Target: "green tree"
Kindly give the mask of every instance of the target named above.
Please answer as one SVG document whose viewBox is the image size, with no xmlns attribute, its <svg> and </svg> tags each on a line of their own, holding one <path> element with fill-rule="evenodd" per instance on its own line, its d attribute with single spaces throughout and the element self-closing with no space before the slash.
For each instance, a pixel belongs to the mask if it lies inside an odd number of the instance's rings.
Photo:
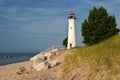
<svg viewBox="0 0 120 80">
<path fill-rule="evenodd" d="M 67 36 L 63 41 L 63 43 L 62 43 L 65 48 L 67 48 L 68 38 Z"/>
<path fill-rule="evenodd" d="M 91 9 L 89 13 L 88 19 L 85 19 L 82 24 L 82 31 L 81 29 L 83 38 L 83 43 L 87 44 L 85 45 L 90 45 L 95 44 L 108 38 L 118 33 L 120 31 L 115 27 L 117 26 L 115 17 L 114 15 L 110 15 L 108 14 L 106 9 L 103 7 L 98 7 L 100 8 L 93 7 L 92 11 Z"/>
</svg>

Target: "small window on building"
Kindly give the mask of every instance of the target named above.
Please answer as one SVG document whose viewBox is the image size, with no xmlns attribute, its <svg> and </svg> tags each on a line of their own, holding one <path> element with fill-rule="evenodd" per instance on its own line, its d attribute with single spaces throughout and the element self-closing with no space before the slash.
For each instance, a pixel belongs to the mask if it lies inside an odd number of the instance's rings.
<svg viewBox="0 0 120 80">
<path fill-rule="evenodd" d="M 72 29 L 72 27 L 69 28 Z"/>
</svg>

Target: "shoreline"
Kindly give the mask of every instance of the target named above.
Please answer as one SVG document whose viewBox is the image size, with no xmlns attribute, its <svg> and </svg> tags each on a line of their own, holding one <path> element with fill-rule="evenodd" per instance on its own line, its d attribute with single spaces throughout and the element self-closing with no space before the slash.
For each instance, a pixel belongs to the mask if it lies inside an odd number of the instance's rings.
<svg viewBox="0 0 120 80">
<path fill-rule="evenodd" d="M 22 62 L 9 64 L 0 66 L 0 80 L 45 80 L 49 79 L 54 80 L 62 80 L 60 79 L 61 77 L 61 72 L 62 74 L 61 68 L 62 70 L 61 66 L 62 68 L 62 63 L 63 60 L 65 55 L 67 55 L 68 51 L 66 54 L 66 50 L 59 50 L 61 51 L 57 51 L 59 52 L 58 55 L 54 56 L 52 59 L 52 60 L 56 60 L 60 62 L 61 62 L 61 64 L 58 65 L 51 68 L 45 69 L 41 69 L 43 70 L 37 71 L 37 70 L 33 68 L 33 62 L 34 62 L 33 60 L 25 61 Z"/>
<path fill-rule="evenodd" d="M 13 63 L 2 65 L 0 65 L 0 67 L 8 66 L 21 64 L 24 63 L 29 62 L 29 60 L 24 60 L 26 61 L 22 61 Z"/>
<path fill-rule="evenodd" d="M 0 54 L 0 66 L 11 64 L 15 63 L 19 63 L 22 62 L 27 61 L 32 57 L 36 55 L 35 53 L 31 54 L 25 53 L 17 54 L 19 53 L 14 54 L 16 53 L 12 53 L 10 54 Z"/>
</svg>

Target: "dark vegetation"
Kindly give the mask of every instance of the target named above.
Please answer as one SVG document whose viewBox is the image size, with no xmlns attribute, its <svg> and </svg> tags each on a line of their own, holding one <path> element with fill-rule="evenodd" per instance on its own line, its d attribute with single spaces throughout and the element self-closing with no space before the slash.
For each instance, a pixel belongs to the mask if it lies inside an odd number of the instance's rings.
<svg viewBox="0 0 120 80">
<path fill-rule="evenodd" d="M 93 7 L 92 11 L 91 9 L 89 13 L 88 19 L 85 19 L 83 23 L 82 24 L 82 31 L 81 29 L 83 38 L 83 43 L 87 44 L 85 45 L 90 45 L 98 43 L 108 38 L 109 38 L 114 35 L 118 33 L 119 31 L 120 30 L 116 28 L 117 24 L 116 25 L 116 20 L 114 15 L 109 15 L 107 11 L 104 7 L 98 7 L 100 8 Z"/>
<path fill-rule="evenodd" d="M 63 43 L 62 43 L 65 48 L 67 48 L 68 38 L 67 36 L 63 41 Z"/>
</svg>

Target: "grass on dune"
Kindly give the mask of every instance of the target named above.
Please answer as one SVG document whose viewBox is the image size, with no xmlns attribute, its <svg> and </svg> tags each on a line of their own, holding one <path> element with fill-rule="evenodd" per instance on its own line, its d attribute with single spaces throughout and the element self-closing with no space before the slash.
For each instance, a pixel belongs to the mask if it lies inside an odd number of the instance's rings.
<svg viewBox="0 0 120 80">
<path fill-rule="evenodd" d="M 63 70 L 63 72 L 66 74 L 71 70 L 75 68 L 80 66 L 81 62 L 82 59 L 83 63 L 87 63 L 85 62 L 89 63 L 89 65 L 93 68 L 99 68 L 104 66 L 106 69 L 110 70 L 114 70 L 114 67 L 119 66 L 120 68 L 120 35 L 116 35 L 104 41 L 97 44 L 91 46 L 81 47 L 77 47 L 71 50 L 73 50 L 73 53 L 66 56 L 64 62 L 63 67 L 64 65 Z"/>
</svg>

